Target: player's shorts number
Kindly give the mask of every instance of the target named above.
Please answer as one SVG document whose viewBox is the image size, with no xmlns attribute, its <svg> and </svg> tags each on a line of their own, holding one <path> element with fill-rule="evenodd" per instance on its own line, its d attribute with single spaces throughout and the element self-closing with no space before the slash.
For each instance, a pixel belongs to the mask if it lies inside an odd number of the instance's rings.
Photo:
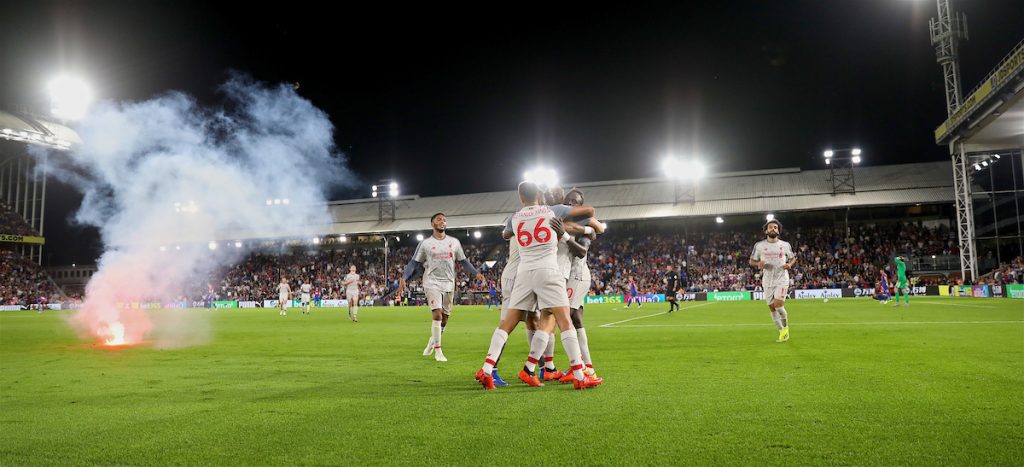
<svg viewBox="0 0 1024 467">
<path fill-rule="evenodd" d="M 525 222 L 521 222 L 517 227 L 517 238 L 520 245 L 524 247 L 531 245 L 535 240 L 539 243 L 545 243 L 551 240 L 552 236 L 551 230 L 542 225 L 545 219 L 541 217 L 538 221 L 534 229 L 532 234 L 527 230 L 523 230 Z"/>
</svg>

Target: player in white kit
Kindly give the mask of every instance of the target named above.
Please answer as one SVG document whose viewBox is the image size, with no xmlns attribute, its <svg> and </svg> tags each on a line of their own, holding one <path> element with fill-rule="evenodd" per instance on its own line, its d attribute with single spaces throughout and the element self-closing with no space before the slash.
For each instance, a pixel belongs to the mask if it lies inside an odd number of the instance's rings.
<svg viewBox="0 0 1024 467">
<path fill-rule="evenodd" d="M 281 281 L 278 287 L 279 297 L 280 316 L 286 316 L 286 310 L 290 296 L 290 287 L 287 282 L 286 277 L 282 276 Z"/>
<path fill-rule="evenodd" d="M 354 322 L 358 322 L 358 307 L 359 291 L 360 275 L 356 273 L 356 265 L 351 265 L 349 269 L 349 273 L 344 277 L 342 283 L 346 288 L 346 298 L 348 306 L 349 319 Z"/>
<path fill-rule="evenodd" d="M 788 315 L 784 307 L 790 281 L 788 272 L 796 262 L 796 257 L 789 243 L 780 239 L 781 223 L 774 219 L 767 222 L 763 228 L 767 239 L 757 243 L 754 247 L 749 262 L 750 266 L 762 268 L 762 285 L 765 299 L 771 312 L 772 318 L 779 332 L 778 343 L 789 341 Z"/>
<path fill-rule="evenodd" d="M 559 271 L 556 257 L 557 243 L 561 238 L 569 236 L 562 230 L 561 219 L 568 217 L 594 217 L 593 207 L 544 206 L 539 204 L 541 191 L 535 183 L 524 182 L 519 185 L 519 193 L 523 208 L 511 217 L 505 231 L 513 231 L 520 248 L 520 261 L 508 311 L 493 335 L 484 364 L 475 376 L 485 389 L 494 389 L 494 381 L 491 373 L 510 332 L 515 328 L 523 314 L 538 307 L 544 315 L 555 319 L 561 331 L 562 341 L 575 377 L 577 390 L 600 385 L 600 381 L 583 375 L 578 340 L 570 322 L 565 280 Z M 537 332 L 531 344 L 530 355 L 518 378 L 531 386 L 543 386 L 534 373 L 538 360 L 546 347 L 549 336 L 544 332 Z"/>
<path fill-rule="evenodd" d="M 486 282 L 485 277 L 468 261 L 459 239 L 446 234 L 446 216 L 440 212 L 431 216 L 432 235 L 421 241 L 406 268 L 396 293 L 401 296 L 404 290 L 406 282 L 413 277 L 420 265 L 424 266 L 423 285 L 428 304 L 432 313 L 431 336 L 423 355 L 428 356 L 433 353 L 436 361 L 447 362 L 442 350 L 442 335 L 452 310 L 455 288 L 455 261 L 460 262 L 466 272 L 473 276 L 480 282 Z"/>
<path fill-rule="evenodd" d="M 589 349 L 589 343 L 583 322 L 583 308 L 585 297 L 591 288 L 591 273 L 587 261 L 587 256 L 592 238 L 585 236 L 578 236 L 573 242 L 566 242 L 572 253 L 570 273 L 567 283 L 567 290 L 570 302 L 570 317 L 577 334 L 581 351 L 581 356 L 585 366 L 584 373 L 591 376 L 596 376 Z M 573 188 L 565 197 L 566 204 L 572 206 L 583 206 L 584 199 L 582 191 Z M 564 375 L 560 382 L 572 382 L 568 375 Z"/>
<path fill-rule="evenodd" d="M 304 280 L 300 282 L 300 291 L 301 293 L 300 298 L 303 315 L 311 315 L 311 296 L 312 286 L 308 281 Z"/>
</svg>

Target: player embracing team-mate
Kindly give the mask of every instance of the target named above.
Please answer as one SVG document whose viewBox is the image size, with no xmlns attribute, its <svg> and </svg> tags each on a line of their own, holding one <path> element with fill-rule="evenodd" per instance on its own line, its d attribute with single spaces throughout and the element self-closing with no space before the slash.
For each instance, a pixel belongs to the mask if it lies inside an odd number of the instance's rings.
<svg viewBox="0 0 1024 467">
<path fill-rule="evenodd" d="M 575 389 L 584 389 L 599 385 L 602 380 L 584 374 L 580 347 L 576 331 L 571 322 L 566 280 L 559 268 L 557 254 L 557 243 L 571 237 L 564 229 L 562 220 L 566 218 L 594 218 L 594 208 L 586 206 L 571 207 L 563 205 L 547 206 L 542 203 L 542 190 L 536 183 L 522 182 L 518 189 L 522 208 L 509 219 L 504 231 L 513 233 L 519 245 L 520 259 L 507 313 L 493 334 L 484 363 L 474 377 L 486 389 L 494 389 L 493 368 L 508 338 L 524 314 L 535 309 L 540 309 L 540 328 L 531 341 L 529 357 L 518 377 L 532 387 L 542 386 L 535 372 L 539 359 L 546 349 L 550 330 L 558 326 L 574 379 Z"/>
</svg>

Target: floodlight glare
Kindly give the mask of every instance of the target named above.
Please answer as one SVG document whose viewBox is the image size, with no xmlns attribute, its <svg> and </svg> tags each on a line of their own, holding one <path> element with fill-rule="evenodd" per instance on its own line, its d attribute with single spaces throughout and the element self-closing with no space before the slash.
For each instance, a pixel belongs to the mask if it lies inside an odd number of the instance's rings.
<svg viewBox="0 0 1024 467">
<path fill-rule="evenodd" d="M 391 188 L 389 193 L 391 197 L 397 197 L 399 193 L 398 190 L 397 184 L 392 184 Z"/>
<path fill-rule="evenodd" d="M 996 160 L 997 158 L 997 160 L 1001 158 L 1002 157 L 998 154 L 995 154 L 993 155 Z"/>
<path fill-rule="evenodd" d="M 339 237 L 339 241 L 342 243 L 346 243 L 348 240 L 346 236 L 343 235 Z"/>
<path fill-rule="evenodd" d="M 834 153 L 833 150 L 827 150 L 825 151 L 824 152 L 824 157 L 828 158 L 832 157 Z"/>
<path fill-rule="evenodd" d="M 398 184 L 395 182 L 391 182 L 390 185 L 390 189 L 393 190 L 397 190 L 398 188 Z"/>
<path fill-rule="evenodd" d="M 213 241 L 209 242 L 208 246 L 210 250 L 215 250 L 217 247 L 217 243 Z"/>
<path fill-rule="evenodd" d="M 375 191 L 373 192 L 372 192 L 371 196 L 374 198 L 378 197 L 377 196 L 377 192 Z"/>
<path fill-rule="evenodd" d="M 63 119 L 72 120 L 77 120 L 83 117 L 92 101 L 93 97 L 88 85 L 82 80 L 66 76 L 60 76 L 51 81 L 48 87 L 51 103 L 51 111 L 53 115 Z"/>
<path fill-rule="evenodd" d="M 769 214 L 766 215 L 766 222 L 774 220 L 774 215 L 769 213 Z"/>
<path fill-rule="evenodd" d="M 236 241 L 234 244 L 234 245 L 236 248 L 240 248 L 242 247 L 242 243 L 240 241 Z"/>
<path fill-rule="evenodd" d="M 830 158 L 826 158 L 826 162 L 825 160 L 826 165 L 830 165 L 831 164 L 831 160 Z"/>
<path fill-rule="evenodd" d="M 416 236 L 416 240 L 418 241 L 422 241 L 424 238 L 425 237 L 421 234 L 417 234 Z"/>
<path fill-rule="evenodd" d="M 718 224 L 724 223 L 724 219 L 721 217 L 716 217 L 715 219 L 716 223 L 720 223 Z"/>
<path fill-rule="evenodd" d="M 988 162 L 989 161 L 982 161 L 981 164 L 983 167 L 987 167 L 989 165 Z"/>
<path fill-rule="evenodd" d="M 685 160 L 681 160 L 671 156 L 667 156 L 662 162 L 662 168 L 666 175 L 672 178 L 683 180 L 695 180 L 701 178 L 706 174 L 707 170 L 706 166 L 701 162 L 695 159 Z"/>
<path fill-rule="evenodd" d="M 532 182 L 545 187 L 549 187 L 557 185 L 558 181 L 557 173 L 552 169 L 540 167 L 542 168 L 537 168 L 527 171 L 524 175 L 524 180 L 527 181 Z"/>
<path fill-rule="evenodd" d="M 981 170 L 981 166 L 978 164 L 974 164 L 974 167 L 976 171 L 980 171 Z"/>
<path fill-rule="evenodd" d="M 857 164 L 861 162 L 861 157 L 859 156 L 855 156 L 852 158 L 852 162 L 856 164 Z"/>
<path fill-rule="evenodd" d="M 481 234 L 482 235 L 480 231 L 474 231 L 473 233 L 473 237 L 478 239 L 481 238 Z"/>
<path fill-rule="evenodd" d="M 861 153 L 861 149 L 857 148 L 853 148 L 851 152 L 853 156 L 859 156 Z"/>
</svg>

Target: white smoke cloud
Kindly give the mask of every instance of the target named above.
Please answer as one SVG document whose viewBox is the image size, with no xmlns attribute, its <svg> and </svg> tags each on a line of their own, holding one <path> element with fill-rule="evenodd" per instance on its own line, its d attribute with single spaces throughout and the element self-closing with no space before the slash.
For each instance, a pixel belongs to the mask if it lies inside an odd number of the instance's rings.
<svg viewBox="0 0 1024 467">
<path fill-rule="evenodd" d="M 349 185 L 354 178 L 335 149 L 329 117 L 286 85 L 268 86 L 237 75 L 220 88 L 226 102 L 221 108 L 204 108 L 189 96 L 174 92 L 145 102 L 129 103 L 103 102 L 82 121 L 77 129 L 84 143 L 70 154 L 69 166 L 51 169 L 82 190 L 85 196 L 74 220 L 99 228 L 104 246 L 97 271 L 87 286 L 84 308 L 71 320 L 83 335 L 109 342 L 113 322 L 124 324 L 124 341 L 136 342 L 158 333 L 145 311 L 119 309 L 116 304 L 144 300 L 172 301 L 180 297 L 190 277 L 202 276 L 239 260 L 242 251 L 225 243 L 243 239 L 312 235 L 312 226 L 330 221 L 324 198 L 331 187 Z M 289 200 L 285 203 L 267 205 L 267 199 Z M 210 241 L 218 241 L 219 248 L 209 249 Z M 187 334 L 189 326 L 174 325 Z"/>
</svg>

